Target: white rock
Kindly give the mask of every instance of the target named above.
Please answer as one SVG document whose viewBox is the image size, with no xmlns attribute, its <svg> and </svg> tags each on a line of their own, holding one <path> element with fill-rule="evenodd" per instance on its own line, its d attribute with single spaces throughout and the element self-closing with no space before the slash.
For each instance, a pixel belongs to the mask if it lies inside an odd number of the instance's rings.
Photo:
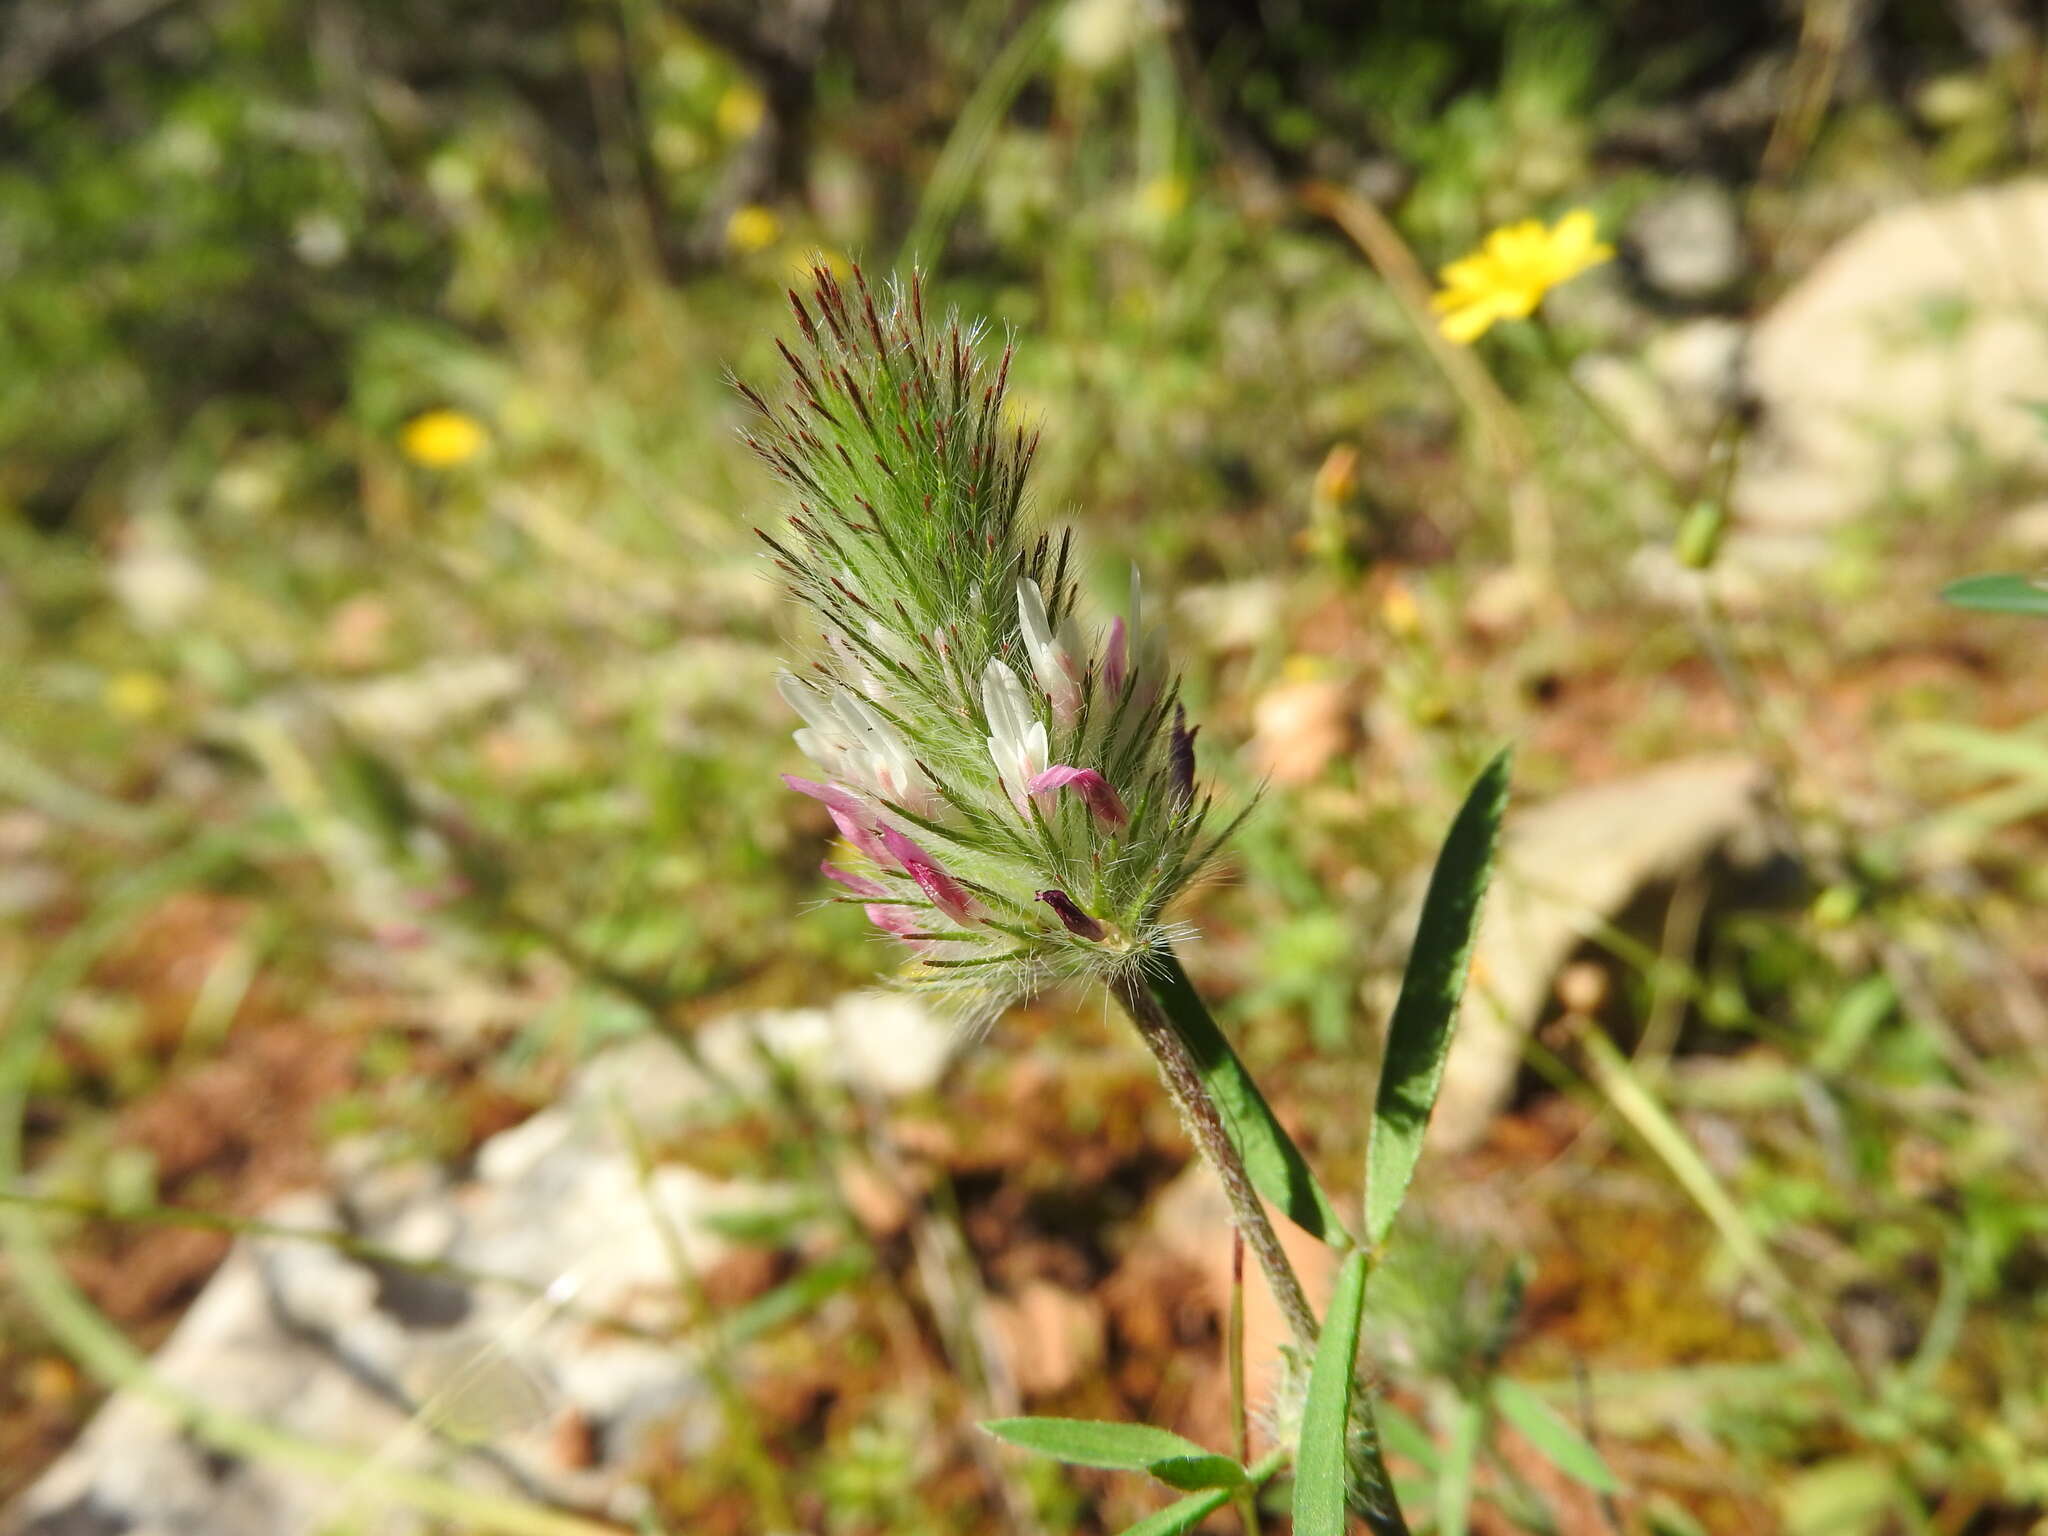
<svg viewBox="0 0 2048 1536">
<path fill-rule="evenodd" d="M 1742 280 L 1749 264 L 1738 204 L 1730 190 L 1714 182 L 1697 179 L 1679 186 L 1644 205 L 1629 222 L 1626 239 L 1646 284 L 1669 298 L 1690 303 L 1705 302 L 1725 294 Z"/>
<path fill-rule="evenodd" d="M 1097 73 L 1116 63 L 1128 52 L 1139 35 L 1145 17 L 1141 0 L 1067 0 L 1056 23 L 1056 33 L 1063 58 L 1084 72 Z"/>
<path fill-rule="evenodd" d="M 1732 499 L 1743 522 L 1771 528 L 1832 526 L 1900 496 L 1938 496 L 1971 465 L 2048 467 L 2048 437 L 2022 402 L 2048 392 L 2048 329 L 2040 318 L 2048 299 L 2048 180 L 2034 179 L 1911 205 L 1875 218 L 1829 254 L 1755 325 L 1747 355 L 1747 386 L 1762 409 L 1760 429 L 1746 444 Z"/>
<path fill-rule="evenodd" d="M 513 657 L 487 656 L 437 658 L 408 673 L 328 689 L 329 702 L 348 724 L 366 735 L 402 740 L 423 738 L 519 694 L 526 684 L 526 668 Z"/>
<path fill-rule="evenodd" d="M 1174 606 L 1177 614 L 1183 617 L 1195 642 L 1211 653 L 1251 647 L 1276 635 L 1287 599 L 1286 587 L 1276 578 L 1259 578 L 1237 582 L 1187 588 L 1177 596 Z"/>
<path fill-rule="evenodd" d="M 2048 556 L 2048 497 L 2028 503 L 2006 514 L 2001 521 L 2000 534 L 2002 540 L 2013 547 L 2033 555 Z"/>
<path fill-rule="evenodd" d="M 917 998 L 904 992 L 868 991 L 842 998 L 831 1011 L 832 1025 L 850 1078 L 887 1097 L 905 1097 L 934 1088 L 964 1041 L 960 1027 L 936 1015 Z"/>
<path fill-rule="evenodd" d="M 660 1455 L 701 1455 L 718 1440 L 722 1418 L 687 1337 L 651 1338 L 598 1327 L 597 1317 L 671 1333 L 688 1320 L 677 1260 L 701 1270 L 727 1251 L 714 1219 L 731 1214 L 792 1213 L 793 1192 L 780 1186 L 717 1180 L 684 1165 L 658 1164 L 643 1181 L 635 1144 L 658 1147 L 708 1107 L 707 1088 L 671 1043 L 649 1036 L 617 1046 L 584 1066 L 559 1103 L 485 1143 L 466 1181 L 394 1163 L 371 1141 L 339 1148 L 330 1163 L 345 1185 L 335 1196 L 295 1195 L 265 1214 L 285 1225 L 354 1234 L 407 1256 L 491 1275 L 509 1284 L 470 1284 L 445 1274 L 364 1262 L 328 1244 L 274 1237 L 241 1241 L 154 1362 L 159 1378 L 195 1400 L 322 1446 L 508 1495 L 522 1484 L 539 1496 L 632 1519 L 640 1495 L 620 1477 L 651 1433 L 667 1437 Z M 74 1528 L 187 1536 L 265 1536 L 343 1528 L 373 1536 L 408 1536 L 427 1527 L 411 1514 L 364 1503 L 381 1485 L 370 1475 L 338 1488 L 282 1461 L 214 1460 L 140 1395 L 120 1392 L 74 1445 L 0 1520 L 3 1536 L 48 1536 Z M 909 996 L 860 993 L 828 1007 L 721 1020 L 700 1036 L 707 1053 L 730 1062 L 743 1082 L 759 1082 L 755 1038 L 808 1072 L 894 1096 L 935 1084 L 959 1037 Z M 550 1435 L 566 1413 L 595 1429 L 606 1456 L 595 1468 L 564 1467 Z"/>
<path fill-rule="evenodd" d="M 108 569 L 108 579 L 118 601 L 141 630 L 160 633 L 177 628 L 196 611 L 208 594 L 210 583 L 205 569 L 189 552 L 169 518 L 142 515 L 129 524 Z"/>
<path fill-rule="evenodd" d="M 1687 321 L 1655 336 L 1645 349 L 1645 364 L 1665 390 L 1682 421 L 1693 431 L 1711 431 L 1739 397 L 1742 358 L 1748 331 L 1740 322 L 1710 315 Z"/>
</svg>

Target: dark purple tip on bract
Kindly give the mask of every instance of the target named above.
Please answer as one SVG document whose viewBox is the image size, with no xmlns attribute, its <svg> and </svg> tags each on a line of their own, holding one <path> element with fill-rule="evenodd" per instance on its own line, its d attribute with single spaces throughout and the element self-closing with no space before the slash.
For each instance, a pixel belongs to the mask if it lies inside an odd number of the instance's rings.
<svg viewBox="0 0 2048 1536">
<path fill-rule="evenodd" d="M 1192 801 L 1194 790 L 1195 758 L 1194 745 L 1200 726 L 1191 729 L 1186 726 L 1184 709 L 1176 703 L 1174 722 L 1170 736 L 1169 755 L 1173 795 L 1177 806 L 1184 807 Z"/>
<path fill-rule="evenodd" d="M 1058 889 L 1048 889 L 1037 892 L 1037 899 L 1049 906 L 1071 933 L 1086 940 L 1099 941 L 1106 935 L 1102 924 L 1080 908 L 1067 893 Z"/>
</svg>

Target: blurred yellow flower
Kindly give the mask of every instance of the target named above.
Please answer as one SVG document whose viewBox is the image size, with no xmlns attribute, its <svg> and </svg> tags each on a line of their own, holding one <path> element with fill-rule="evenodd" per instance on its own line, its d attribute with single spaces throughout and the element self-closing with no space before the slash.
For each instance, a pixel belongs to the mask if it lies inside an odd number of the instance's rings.
<svg viewBox="0 0 2048 1536">
<path fill-rule="evenodd" d="M 1537 220 L 1526 220 L 1492 231 L 1479 251 L 1450 264 L 1440 274 L 1443 286 L 1432 301 L 1444 336 L 1455 343 L 1470 344 L 1499 320 L 1529 317 L 1550 290 L 1614 256 L 1613 247 L 1599 241 L 1592 212 L 1583 209 L 1570 212 L 1549 229 Z"/>
<path fill-rule="evenodd" d="M 109 678 L 104 689 L 104 703 L 109 712 L 118 717 L 131 720 L 143 720 L 158 714 L 169 701 L 169 689 L 162 679 L 151 673 L 139 670 L 128 670 Z"/>
<path fill-rule="evenodd" d="M 1143 218 L 1154 223 L 1165 223 L 1181 213 L 1188 203 L 1190 189 L 1187 180 L 1180 176 L 1168 174 L 1148 180 L 1137 192 L 1137 207 Z"/>
<path fill-rule="evenodd" d="M 759 90 L 746 82 L 735 82 L 722 93 L 714 110 L 714 121 L 719 133 L 729 139 L 742 139 L 752 136 L 759 128 L 766 114 L 766 102 Z"/>
<path fill-rule="evenodd" d="M 1399 638 L 1408 639 L 1416 635 L 1421 626 L 1422 617 L 1419 605 L 1412 591 L 1398 580 L 1389 584 L 1381 596 L 1381 617 L 1390 632 Z"/>
<path fill-rule="evenodd" d="M 727 222 L 726 239 L 729 246 L 742 253 L 758 252 L 774 244 L 781 234 L 781 221 L 773 210 L 758 204 L 748 204 L 735 209 Z"/>
<path fill-rule="evenodd" d="M 405 424 L 400 437 L 400 449 L 407 458 L 420 465 L 435 469 L 453 468 L 470 461 L 483 451 L 489 441 L 485 429 L 474 417 L 457 410 L 437 409 L 420 414 Z"/>
</svg>

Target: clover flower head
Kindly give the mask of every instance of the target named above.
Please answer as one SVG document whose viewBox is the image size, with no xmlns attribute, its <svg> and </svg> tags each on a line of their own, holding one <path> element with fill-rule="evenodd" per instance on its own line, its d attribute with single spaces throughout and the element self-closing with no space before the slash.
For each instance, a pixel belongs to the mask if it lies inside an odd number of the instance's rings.
<svg viewBox="0 0 2048 1536">
<path fill-rule="evenodd" d="M 1550 228 L 1531 218 L 1491 231 L 1480 250 L 1445 266 L 1440 275 L 1442 287 L 1432 300 L 1443 336 L 1455 343 L 1471 344 L 1498 320 L 1529 317 L 1551 290 L 1613 257 L 1613 247 L 1600 241 L 1594 216 L 1586 209 L 1571 211 Z"/>
<path fill-rule="evenodd" d="M 1070 535 L 1033 530 L 1025 485 L 1038 439 L 1004 419 L 1011 349 L 994 350 L 978 328 L 930 316 L 916 276 L 879 299 L 856 267 L 845 285 L 819 262 L 807 295 L 789 294 L 797 335 L 778 344 L 788 377 L 776 400 L 738 383 L 756 418 L 746 440 L 782 484 L 790 502 L 786 528 L 761 533 L 784 585 L 812 619 L 819 643 L 806 672 L 782 674 L 778 690 L 802 724 L 794 740 L 818 776 L 785 776 L 790 788 L 821 803 L 851 855 L 821 871 L 876 927 L 912 948 L 908 980 L 949 990 L 970 1007 L 994 1006 L 1061 974 L 1105 974 L 1139 964 L 1168 936 L 1167 908 L 1214 856 L 1228 830 L 1209 827 L 1212 801 L 1196 787 L 1194 743 L 1159 634 L 1143 626 L 1135 572 L 1127 612 L 1093 631 L 1080 615 Z"/>
</svg>

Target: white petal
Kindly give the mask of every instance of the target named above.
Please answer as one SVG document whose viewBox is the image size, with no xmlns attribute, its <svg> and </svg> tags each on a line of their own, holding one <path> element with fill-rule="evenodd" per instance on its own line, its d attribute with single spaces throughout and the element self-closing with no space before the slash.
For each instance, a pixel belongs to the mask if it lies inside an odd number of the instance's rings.
<svg viewBox="0 0 2048 1536">
<path fill-rule="evenodd" d="M 802 754 L 827 773 L 828 778 L 842 777 L 845 773 L 845 754 L 843 749 L 830 737 L 813 728 L 803 728 L 793 733 L 793 739 Z"/>
<path fill-rule="evenodd" d="M 867 655 L 855 646 L 844 633 L 834 630 L 827 632 L 825 638 L 844 672 L 867 697 L 877 699 L 887 697 L 887 688 L 869 664 Z"/>
<path fill-rule="evenodd" d="M 992 736 L 1007 743 L 1018 742 L 1033 719 L 1027 693 L 1012 668 L 999 659 L 992 659 L 983 670 L 982 699 L 987 720 Z"/>
<path fill-rule="evenodd" d="M 1032 659 L 1035 671 L 1043 672 L 1047 653 L 1051 650 L 1054 640 L 1041 589 L 1033 579 L 1025 578 L 1019 580 L 1017 592 L 1021 632 L 1028 653 Z"/>
<path fill-rule="evenodd" d="M 777 673 L 776 685 L 778 693 L 794 712 L 813 727 L 828 727 L 832 723 L 830 701 L 820 698 L 816 691 L 787 671 Z"/>
<path fill-rule="evenodd" d="M 912 648 L 898 633 L 884 626 L 877 620 L 869 619 L 865 627 L 867 636 L 876 648 L 902 665 L 913 665 L 916 657 Z"/>
</svg>

